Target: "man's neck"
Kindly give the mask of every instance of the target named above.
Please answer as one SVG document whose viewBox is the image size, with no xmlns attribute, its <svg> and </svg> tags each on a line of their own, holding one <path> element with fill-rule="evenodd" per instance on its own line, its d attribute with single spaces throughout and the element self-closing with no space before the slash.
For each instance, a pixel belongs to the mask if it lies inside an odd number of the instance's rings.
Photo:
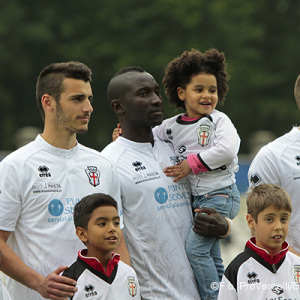
<svg viewBox="0 0 300 300">
<path fill-rule="evenodd" d="M 141 127 L 132 129 L 122 127 L 122 136 L 125 138 L 135 142 L 144 143 L 151 143 L 153 146 L 154 144 L 154 140 L 152 131 L 151 127 Z"/>
<path fill-rule="evenodd" d="M 57 148 L 69 150 L 75 147 L 77 143 L 76 137 L 76 133 L 71 134 L 67 132 L 61 132 L 59 133 L 44 129 L 44 130 L 41 136 L 44 140 L 51 145 Z"/>
</svg>

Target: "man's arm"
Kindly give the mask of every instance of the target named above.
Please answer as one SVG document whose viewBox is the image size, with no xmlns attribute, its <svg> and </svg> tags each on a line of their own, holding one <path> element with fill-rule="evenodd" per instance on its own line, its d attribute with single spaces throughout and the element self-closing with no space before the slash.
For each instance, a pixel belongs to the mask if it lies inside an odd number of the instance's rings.
<svg viewBox="0 0 300 300">
<path fill-rule="evenodd" d="M 77 290 L 76 286 L 76 281 L 69 278 L 62 276 L 58 276 L 61 272 L 68 268 L 67 266 L 62 266 L 57 269 L 46 277 L 43 276 L 32 269 L 25 264 L 6 243 L 9 236 L 11 232 L 0 230 L 0 248 L 3 254 L 3 259 L 1 269 L 5 274 L 24 285 L 39 292 L 41 296 L 48 299 L 57 300 L 67 299 L 67 297 L 72 297 Z"/>
<path fill-rule="evenodd" d="M 130 266 L 131 266 L 130 256 L 125 242 L 123 232 L 122 233 L 122 234 L 119 246 L 118 247 L 114 252 L 120 254 L 120 257 L 121 261 L 122 261 Z"/>
<path fill-rule="evenodd" d="M 219 237 L 228 235 L 231 231 L 230 222 L 227 218 L 224 217 L 218 212 L 215 209 L 202 207 L 204 208 L 198 209 L 194 211 L 197 213 L 194 219 L 194 226 L 193 228 L 194 232 L 203 236 L 212 238 L 215 237 Z"/>
</svg>

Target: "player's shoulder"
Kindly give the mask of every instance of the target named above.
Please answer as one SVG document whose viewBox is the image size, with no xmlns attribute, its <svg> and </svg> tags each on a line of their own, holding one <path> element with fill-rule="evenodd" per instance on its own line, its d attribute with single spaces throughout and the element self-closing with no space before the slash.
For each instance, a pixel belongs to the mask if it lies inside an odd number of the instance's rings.
<svg viewBox="0 0 300 300">
<path fill-rule="evenodd" d="M 215 123 L 219 121 L 224 121 L 231 122 L 230 118 L 225 113 L 220 111 L 216 109 L 214 109 L 209 116 L 210 116 L 213 122 Z"/>
<path fill-rule="evenodd" d="M 118 263 L 118 268 L 122 269 L 123 271 L 124 272 L 128 274 L 129 275 L 137 277 L 136 273 L 133 267 L 132 267 L 125 263 L 120 260 Z"/>
<path fill-rule="evenodd" d="M 100 160 L 102 164 L 105 163 L 109 165 L 111 165 L 111 163 L 109 159 L 102 154 L 102 152 L 100 152 L 92 148 L 90 148 L 86 146 L 79 144 L 78 145 L 80 153 L 83 157 L 88 157 L 93 158 L 93 157 L 99 161 Z"/>
<path fill-rule="evenodd" d="M 295 254 L 290 251 L 289 250 L 286 254 L 286 259 L 291 261 L 292 264 L 296 264 L 299 265 L 299 269 L 300 267 L 300 256 L 299 256 Z"/>
<path fill-rule="evenodd" d="M 127 146 L 127 140 L 121 137 L 119 137 L 113 142 L 112 142 L 105 147 L 101 152 L 101 155 L 107 159 L 115 164 L 126 150 Z"/>
<path fill-rule="evenodd" d="M 28 159 L 34 156 L 37 152 L 41 151 L 41 149 L 40 149 L 35 141 L 33 141 L 23 146 L 7 155 L 1 162 L 5 163 L 6 164 L 15 164 L 19 166 L 19 167 L 25 163 Z"/>
</svg>

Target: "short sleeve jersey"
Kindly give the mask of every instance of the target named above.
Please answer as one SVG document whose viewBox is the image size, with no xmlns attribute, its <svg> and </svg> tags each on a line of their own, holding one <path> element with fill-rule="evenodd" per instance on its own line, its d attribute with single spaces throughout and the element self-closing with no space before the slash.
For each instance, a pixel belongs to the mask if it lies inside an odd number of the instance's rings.
<svg viewBox="0 0 300 300">
<path fill-rule="evenodd" d="M 101 156 L 99 152 L 79 144 L 70 150 L 58 149 L 49 144 L 39 135 L 36 140 L 8 155 L 0 164 L 0 230 L 11 232 L 8 244 L 24 263 L 42 275 L 46 276 L 61 265 L 67 265 L 76 259 L 78 251 L 82 248 L 82 242 L 76 237 L 73 219 L 73 213 L 74 205 L 83 197 L 89 194 L 101 192 L 109 194 L 117 200 L 119 196 L 119 181 L 109 161 Z M 12 299 L 30 300 L 43 299 L 38 293 L 18 283 L 10 278 L 6 278 L 7 286 Z"/>
<path fill-rule="evenodd" d="M 186 159 L 189 154 L 197 154 L 200 161 L 209 171 L 195 175 L 193 174 L 188 175 L 188 179 L 191 185 L 192 195 L 197 196 L 229 186 L 235 183 L 235 174 L 238 170 L 238 158 L 237 156 L 240 144 L 240 139 L 236 129 L 227 115 L 217 110 L 213 110 L 211 114 L 206 117 L 192 121 L 185 121 L 181 119 L 182 115 L 178 115 L 163 121 L 161 125 L 157 126 L 153 129 L 154 136 L 161 140 L 167 141 L 172 143 L 176 154 L 180 160 Z"/>
<path fill-rule="evenodd" d="M 149 143 L 137 143 L 119 136 L 116 141 L 108 145 L 103 151 L 103 155 L 115 164 L 119 174 L 121 187 L 121 201 L 119 205 L 120 213 L 123 217 L 124 226 L 123 231 L 133 267 L 137 273 L 140 284 L 142 299 L 183 300 L 200 299 L 195 279 L 185 251 L 185 242 L 192 225 L 192 214 L 188 181 L 182 180 L 174 183 L 171 178 L 166 177 L 162 170 L 170 164 L 176 164 L 177 158 L 170 144 L 155 139 L 154 147 Z"/>
<path fill-rule="evenodd" d="M 300 199 L 299 201 L 300 188 L 300 130 L 295 126 L 291 131 L 263 147 L 260 150 L 252 162 L 249 169 L 248 176 L 250 188 L 263 183 L 270 183 L 278 185 L 285 189 L 289 194 L 291 198 L 293 210 L 291 217 L 287 240 L 292 247 L 297 251 L 300 252 L 300 212 Z"/>
</svg>

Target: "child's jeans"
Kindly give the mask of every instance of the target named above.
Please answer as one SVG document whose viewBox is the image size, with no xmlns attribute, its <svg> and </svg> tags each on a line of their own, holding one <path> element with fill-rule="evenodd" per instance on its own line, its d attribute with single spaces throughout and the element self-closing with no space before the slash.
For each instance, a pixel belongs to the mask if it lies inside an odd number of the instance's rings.
<svg viewBox="0 0 300 300">
<path fill-rule="evenodd" d="M 214 300 L 218 298 L 219 284 L 221 280 L 224 272 L 224 268 L 220 250 L 219 238 L 208 238 L 197 234 L 191 228 L 186 244 L 186 248 L 187 254 L 197 280 L 200 294 L 202 300 Z M 204 195 L 195 197 L 192 205 L 194 209 L 200 207 L 208 207 L 216 209 L 219 212 L 225 217 L 232 219 L 238 214 L 240 207 L 240 194 L 235 183 L 229 187 L 214 191 Z"/>
</svg>

